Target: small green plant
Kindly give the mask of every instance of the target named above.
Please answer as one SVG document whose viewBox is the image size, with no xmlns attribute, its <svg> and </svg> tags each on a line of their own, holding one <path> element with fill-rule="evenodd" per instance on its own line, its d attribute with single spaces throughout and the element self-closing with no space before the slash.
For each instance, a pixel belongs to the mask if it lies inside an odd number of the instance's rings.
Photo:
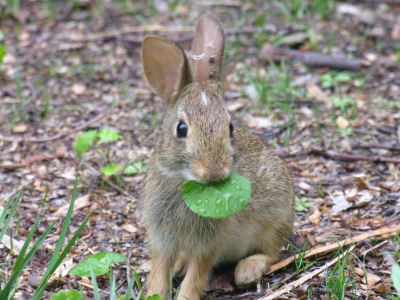
<svg viewBox="0 0 400 300">
<path fill-rule="evenodd" d="M 328 298 L 329 299 L 340 300 L 344 300 L 346 292 L 349 286 L 352 286 L 353 291 L 354 289 L 355 279 L 353 267 L 349 258 L 349 251 L 334 265 L 332 269 L 327 272 L 325 279 L 325 286 Z M 339 249 L 337 255 L 341 255 L 343 253 L 343 249 Z"/>
<path fill-rule="evenodd" d="M 244 92 L 252 101 L 265 103 L 265 108 L 266 112 L 270 112 L 274 108 L 281 108 L 285 115 L 291 115 L 292 113 L 293 103 L 295 99 L 301 96 L 301 91 L 297 88 L 291 86 L 292 78 L 289 68 L 284 62 L 278 65 L 271 62 L 268 69 L 248 70 L 245 75 L 248 84 L 245 88 Z"/>
<path fill-rule="evenodd" d="M 327 89 L 330 88 L 337 88 L 340 83 L 348 82 L 352 79 L 351 74 L 351 73 L 342 71 L 344 72 L 331 72 L 327 73 L 322 76 L 321 77 L 322 87 Z"/>
<path fill-rule="evenodd" d="M 313 204 L 308 197 L 301 197 L 295 196 L 295 210 L 298 212 L 305 212 L 309 210 L 311 208 L 315 206 Z"/>
<path fill-rule="evenodd" d="M 356 103 L 353 98 L 348 96 L 344 96 L 340 97 L 341 96 L 337 96 L 332 98 L 332 102 L 333 106 L 335 109 L 339 109 L 340 113 L 347 118 L 351 118 L 355 116 L 357 112 L 357 107 Z"/>
<path fill-rule="evenodd" d="M 293 255 L 296 271 L 297 274 L 301 274 L 300 273 L 308 270 L 308 269 L 312 264 L 310 261 L 305 258 L 309 250 L 308 251 L 309 246 L 307 242 L 302 244 L 300 247 L 297 246 L 291 242 L 290 241 L 288 251 Z"/>
<path fill-rule="evenodd" d="M 7 48 L 5 44 L 4 43 L 4 38 L 5 38 L 4 34 L 0 29 L 0 65 L 2 64 L 5 56 L 7 52 Z"/>
<path fill-rule="evenodd" d="M 46 238 L 54 228 L 54 223 L 50 224 L 44 232 L 39 237 L 36 242 L 31 245 L 32 240 L 38 229 L 42 214 L 43 213 L 39 213 L 36 218 L 17 257 L 10 275 L 4 282 L 0 282 L 0 299 L 12 299 L 23 271 L 33 258 L 35 254 Z M 58 240 L 52 255 L 47 265 L 47 268 L 31 300 L 37 300 L 41 299 L 45 288 L 51 276 L 62 262 L 75 243 L 89 219 L 90 212 L 86 217 L 63 248 L 66 238 L 72 216 L 74 204 L 77 197 L 77 180 L 75 180 L 74 188 L 71 199 L 69 208 L 63 223 Z M 21 192 L 11 196 L 6 203 L 2 213 L 0 215 L 0 228 L 3 228 L 0 232 L 0 241 L 3 237 L 8 227 L 18 208 L 21 201 Z M 47 190 L 45 196 L 45 202 L 47 198 Z"/>
<path fill-rule="evenodd" d="M 63 290 L 56 293 L 51 296 L 50 300 L 85 300 L 85 298 L 82 292 L 75 290 Z"/>
<path fill-rule="evenodd" d="M 126 260 L 125 256 L 117 253 L 111 252 L 101 252 L 90 256 L 86 258 L 80 262 L 71 269 L 69 270 L 69 274 L 88 277 L 91 276 L 91 271 L 96 276 L 104 275 L 109 272 L 110 267 L 114 264 L 122 262 Z"/>
<path fill-rule="evenodd" d="M 186 181 L 183 186 L 183 197 L 186 205 L 194 212 L 204 217 L 215 218 L 223 218 L 232 215 L 245 207 L 249 201 L 251 196 L 251 185 L 249 180 L 234 172 L 226 181 L 205 185 L 192 180 Z"/>
<path fill-rule="evenodd" d="M 312 2 L 312 4 L 311 9 L 320 15 L 322 19 L 326 19 L 334 13 L 335 9 L 335 0 L 315 0 L 310 2 Z"/>
<path fill-rule="evenodd" d="M 130 161 L 124 165 L 119 164 L 112 161 L 110 155 L 112 143 L 122 139 L 122 135 L 118 131 L 107 128 L 100 130 L 88 130 L 78 135 L 75 142 L 75 150 L 78 157 L 81 158 L 89 149 L 94 148 L 99 152 L 104 160 L 103 165 L 100 170 L 106 177 L 114 177 L 118 174 L 132 175 L 142 173 L 146 171 L 147 167 L 141 162 Z"/>
<path fill-rule="evenodd" d="M 116 299 L 127 300 L 131 299 L 138 300 L 164 300 L 160 295 L 151 295 L 146 298 L 143 294 L 143 290 L 141 281 L 137 273 L 134 272 L 130 280 L 128 279 L 128 286 L 125 294 L 121 295 L 117 295 L 116 283 L 116 279 L 111 269 L 111 265 L 125 261 L 127 258 L 123 255 L 112 252 L 102 252 L 100 253 L 94 254 L 87 257 L 72 268 L 70 269 L 69 274 L 84 277 L 90 277 L 93 288 L 94 299 L 99 300 L 103 299 L 100 294 L 100 291 L 97 282 L 96 277 L 103 275 L 108 275 L 110 282 L 110 299 Z M 52 296 L 51 300 L 67 299 L 76 300 L 84 300 L 85 296 L 80 292 L 76 290 L 71 290 L 67 291 L 60 291 Z M 134 285 L 136 285 L 137 292 L 136 294 L 133 290 Z M 64 298 L 72 294 L 74 298 Z"/>
</svg>

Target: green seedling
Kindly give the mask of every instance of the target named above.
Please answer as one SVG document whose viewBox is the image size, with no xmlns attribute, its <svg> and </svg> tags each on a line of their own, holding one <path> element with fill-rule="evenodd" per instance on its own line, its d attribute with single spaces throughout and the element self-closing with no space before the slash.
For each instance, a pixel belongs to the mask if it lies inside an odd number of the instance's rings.
<svg viewBox="0 0 400 300">
<path fill-rule="evenodd" d="M 56 293 L 51 296 L 50 300 L 85 300 L 85 298 L 82 292 L 75 290 L 63 290 Z"/>
<path fill-rule="evenodd" d="M 322 19 L 326 19 L 330 17 L 334 13 L 335 9 L 335 0 L 314 0 L 313 2 L 312 0 L 312 5 L 311 7 L 312 11 L 318 13 Z"/>
<path fill-rule="evenodd" d="M 4 42 L 4 38 L 5 38 L 4 34 L 0 29 L 0 65 L 2 64 L 5 56 L 7 52 L 7 48 L 5 44 L 2 42 Z"/>
<path fill-rule="evenodd" d="M 112 252 L 102 252 L 89 256 L 70 269 L 69 274 L 84 277 L 90 277 L 93 288 L 94 299 L 99 300 L 105 299 L 100 296 L 100 290 L 98 286 L 96 278 L 99 276 L 107 274 L 110 281 L 109 299 L 118 300 L 128 300 L 132 299 L 137 300 L 164 300 L 160 295 L 151 295 L 146 298 L 143 294 L 143 287 L 139 276 L 135 271 L 132 276 L 133 277 L 128 276 L 128 285 L 125 294 L 121 295 L 117 295 L 116 279 L 111 269 L 112 265 L 123 262 L 127 259 L 124 255 Z M 60 291 L 52 296 L 51 300 L 67 299 L 74 300 L 83 300 L 87 298 L 80 292 L 75 290 L 70 290 L 68 291 Z M 137 294 L 133 290 L 134 286 L 136 286 Z M 66 297 L 72 297 L 70 298 L 64 298 Z"/>
<path fill-rule="evenodd" d="M 327 89 L 330 88 L 336 88 L 338 87 L 340 83 L 349 82 L 352 78 L 350 73 L 348 72 L 330 72 L 321 76 L 322 87 Z"/>
<path fill-rule="evenodd" d="M 75 150 L 78 157 L 82 158 L 84 154 L 92 148 L 96 148 L 103 158 L 105 162 L 99 171 L 107 177 L 114 177 L 119 174 L 132 175 L 139 174 L 145 172 L 147 168 L 142 162 L 129 162 L 123 166 L 112 161 L 110 157 L 111 145 L 115 142 L 122 139 L 122 135 L 118 131 L 106 128 L 99 131 L 97 130 L 89 130 L 78 135 L 75 142 Z M 122 180 L 120 177 L 116 179 Z"/>
<path fill-rule="evenodd" d="M 220 183 L 204 184 L 199 183 L 193 180 L 186 181 L 183 186 L 183 196 L 185 203 L 192 211 L 201 216 L 211 218 L 222 218 L 230 216 L 244 208 L 250 200 L 251 196 L 251 185 L 248 179 L 245 178 L 238 174 L 234 173 L 226 180 Z"/>
<path fill-rule="evenodd" d="M 92 272 L 96 277 L 108 273 L 110 268 L 114 264 L 119 263 L 125 261 L 127 258 L 123 255 L 117 253 L 111 252 L 102 252 L 89 256 L 70 269 L 69 274 L 84 277 L 90 277 Z"/>
<path fill-rule="evenodd" d="M 295 196 L 295 210 L 298 212 L 305 212 L 309 210 L 311 208 L 315 206 L 313 204 L 308 197 L 299 197 Z"/>
</svg>

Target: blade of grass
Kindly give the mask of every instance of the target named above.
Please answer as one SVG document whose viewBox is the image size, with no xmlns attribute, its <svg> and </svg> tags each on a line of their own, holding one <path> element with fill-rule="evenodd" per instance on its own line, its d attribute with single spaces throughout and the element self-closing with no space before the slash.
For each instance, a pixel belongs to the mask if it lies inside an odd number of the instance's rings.
<svg viewBox="0 0 400 300">
<path fill-rule="evenodd" d="M 47 266 L 47 270 L 45 274 L 44 273 L 44 278 L 47 276 L 51 269 L 51 268 L 58 257 L 59 254 L 64 243 L 65 239 L 70 223 L 76 198 L 77 198 L 77 186 L 78 182 L 77 177 L 74 182 L 73 190 L 72 194 L 69 208 L 62 227 L 58 241 L 56 245 L 53 253 Z"/>
<path fill-rule="evenodd" d="M 117 298 L 116 290 L 116 286 L 115 277 L 111 269 L 110 274 L 110 282 L 111 280 L 110 289 L 110 300 L 116 300 Z"/>
<path fill-rule="evenodd" d="M 8 210 L 11 204 L 13 199 L 14 199 L 15 195 L 12 195 L 7 201 L 3 208 L 2 212 L 0 216 L 0 225 L 2 224 L 4 220 L 6 215 L 7 215 Z"/>
<path fill-rule="evenodd" d="M 91 270 L 91 281 L 93 288 L 94 296 L 95 300 L 101 300 L 99 289 L 97 283 L 96 278 L 92 269 Z"/>
<path fill-rule="evenodd" d="M 133 298 L 133 288 L 135 280 L 134 279 L 134 275 L 132 275 L 132 277 L 129 281 L 129 273 L 127 276 L 128 281 L 128 285 L 127 290 L 125 294 L 124 300 L 131 300 L 129 299 Z"/>
<path fill-rule="evenodd" d="M 33 238 L 34 234 L 35 234 L 42 215 L 43 204 L 47 201 L 48 193 L 48 188 L 46 187 L 45 193 L 44 200 L 41 205 L 40 210 L 35 219 L 35 221 L 31 229 L 28 234 L 15 263 L 14 268 L 18 267 L 21 264 L 30 243 Z"/>
<path fill-rule="evenodd" d="M 0 233 L 0 241 L 1 241 L 6 232 L 11 221 L 18 208 L 21 201 L 21 193 L 19 193 L 14 203 L 12 204 L 11 209 L 9 213 L 7 218 L 5 219 L 3 227 Z M 7 213 L 7 212 L 8 209 L 4 211 Z M 13 198 L 10 198 L 10 202 L 11 200 Z"/>
<path fill-rule="evenodd" d="M 82 231 L 86 225 L 92 213 L 92 211 L 90 211 L 78 228 L 74 233 L 72 237 L 63 250 L 57 259 L 53 264 L 54 265 L 50 266 L 49 265 L 50 271 L 46 272 L 47 275 L 43 277 L 33 297 L 32 296 L 32 300 L 39 300 L 43 293 L 48 281 L 57 268 L 62 262 L 73 246 L 80 235 Z"/>
<path fill-rule="evenodd" d="M 16 281 L 21 274 L 23 270 L 26 266 L 31 260 L 38 249 L 48 235 L 50 233 L 54 226 L 54 224 L 51 224 L 46 230 L 39 238 L 32 247 L 26 256 L 20 261 L 19 265 L 16 265 L 13 270 L 10 278 L 3 290 L 1 291 L 0 295 L 0 299 L 8 299 L 9 294 Z"/>
</svg>

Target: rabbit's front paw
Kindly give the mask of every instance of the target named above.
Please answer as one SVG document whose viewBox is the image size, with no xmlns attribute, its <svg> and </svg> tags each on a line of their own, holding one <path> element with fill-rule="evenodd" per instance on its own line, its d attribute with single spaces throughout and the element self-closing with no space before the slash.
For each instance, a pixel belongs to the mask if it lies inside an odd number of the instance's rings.
<svg viewBox="0 0 400 300">
<path fill-rule="evenodd" d="M 264 273 L 266 273 L 268 265 L 269 259 L 266 255 L 262 254 L 256 254 L 241 260 L 237 265 L 235 269 L 235 282 L 237 286 L 243 286 L 255 283 L 259 281 Z"/>
</svg>

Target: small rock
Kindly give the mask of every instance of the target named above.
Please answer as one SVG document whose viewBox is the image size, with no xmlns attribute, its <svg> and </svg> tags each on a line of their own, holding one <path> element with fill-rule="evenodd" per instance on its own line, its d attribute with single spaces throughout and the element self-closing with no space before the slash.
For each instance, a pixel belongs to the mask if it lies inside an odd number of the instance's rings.
<svg viewBox="0 0 400 300">
<path fill-rule="evenodd" d="M 77 83 L 73 85 L 72 88 L 71 87 L 73 93 L 77 95 L 83 95 L 86 91 L 86 86 L 83 84 Z"/>
<path fill-rule="evenodd" d="M 337 126 L 342 129 L 344 129 L 348 128 L 349 124 L 349 121 L 345 118 L 341 116 L 339 116 L 336 121 Z"/>
</svg>

